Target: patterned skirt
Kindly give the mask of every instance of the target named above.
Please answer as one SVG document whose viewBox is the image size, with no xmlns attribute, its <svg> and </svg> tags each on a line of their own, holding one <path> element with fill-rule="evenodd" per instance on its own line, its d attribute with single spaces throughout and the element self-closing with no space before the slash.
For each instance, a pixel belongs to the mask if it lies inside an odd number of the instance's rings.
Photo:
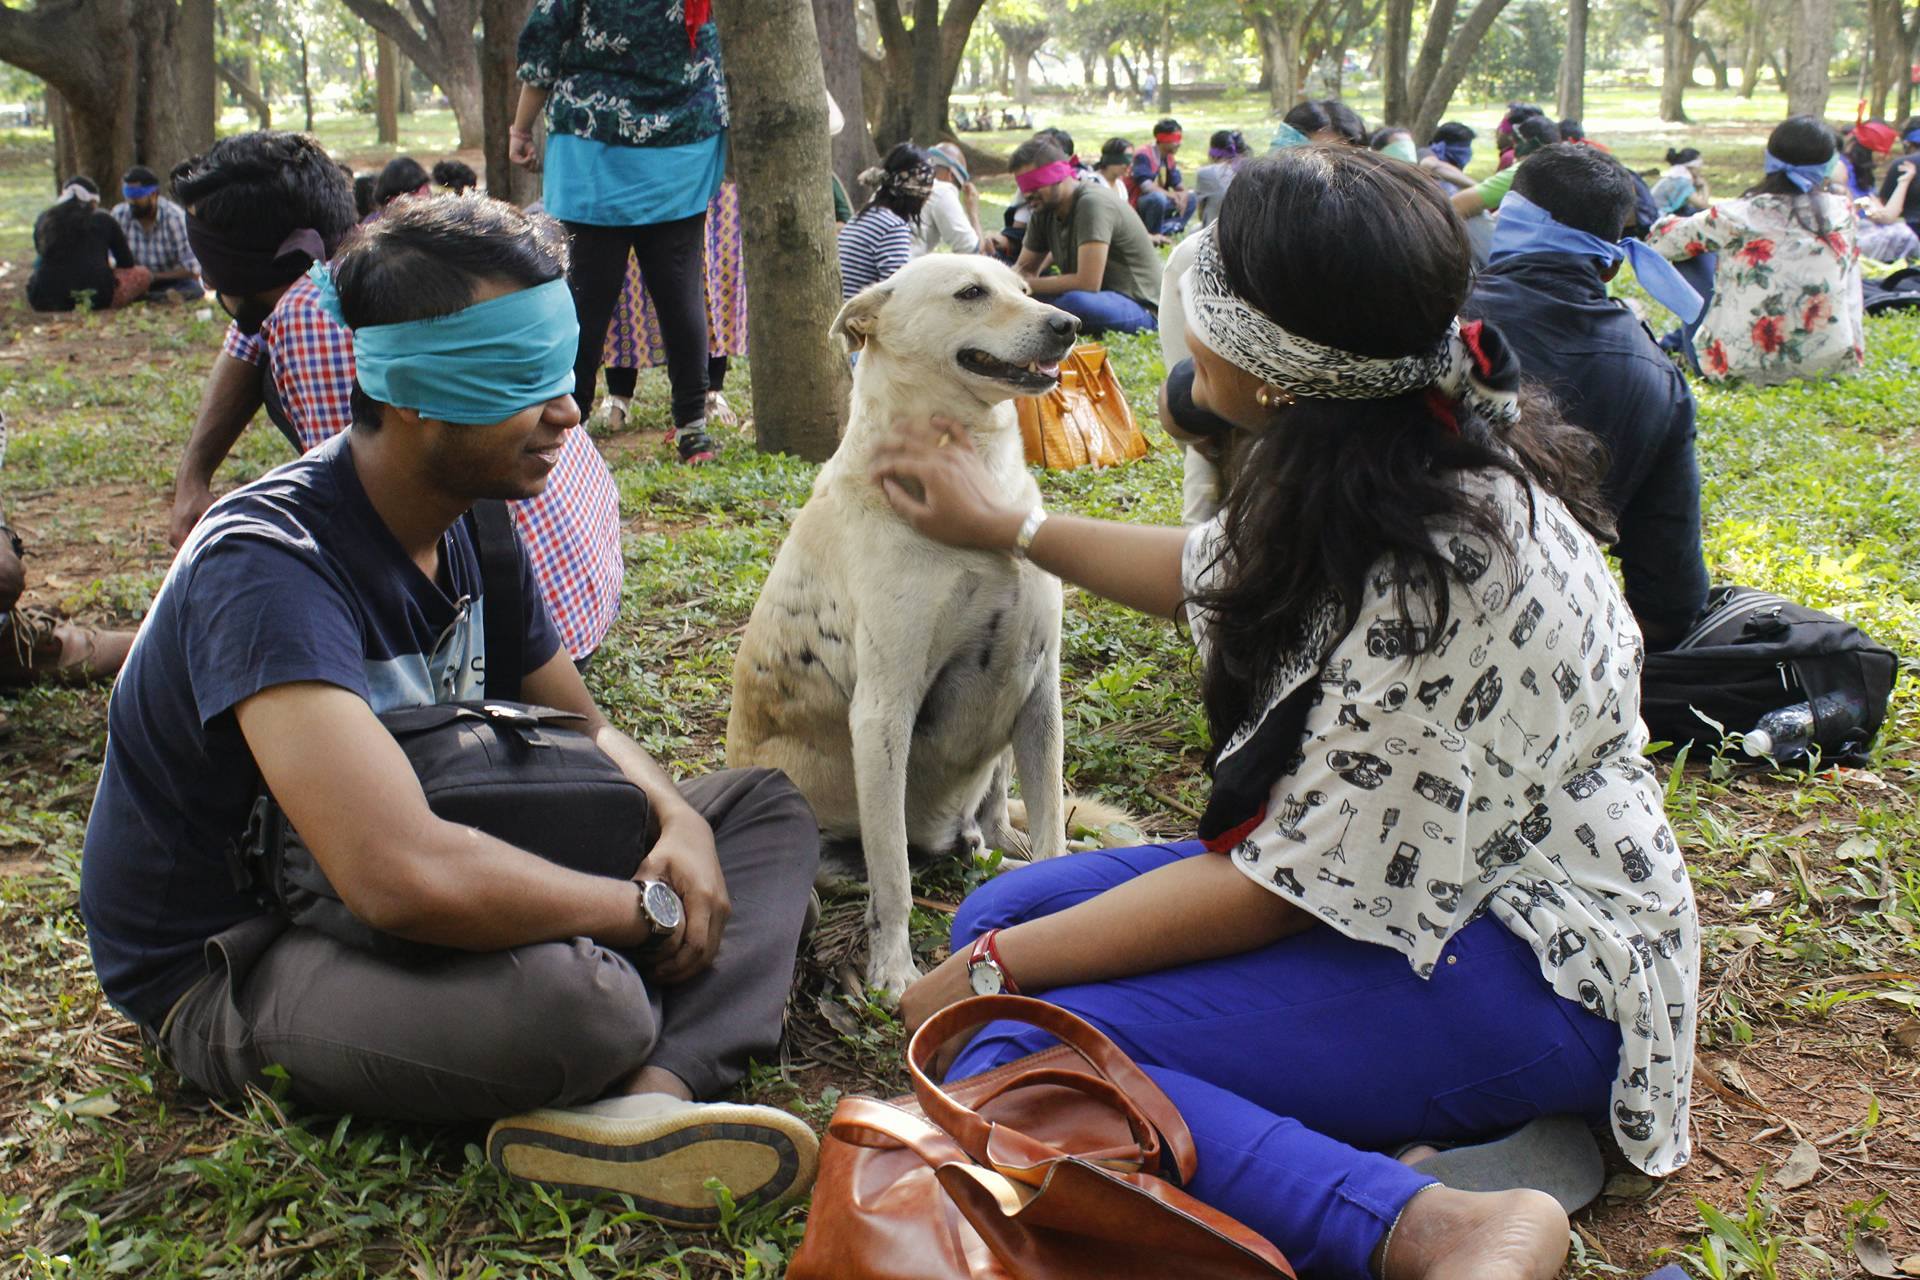
<svg viewBox="0 0 1920 1280">
<path fill-rule="evenodd" d="M 737 186 L 724 181 L 709 205 L 706 226 L 705 288 L 708 314 L 710 356 L 745 356 L 748 338 L 741 226 Z M 630 253 L 625 282 L 609 330 L 602 363 L 613 368 L 649 368 L 666 364 L 666 352 L 654 307 L 644 287 L 638 262 Z"/>
</svg>

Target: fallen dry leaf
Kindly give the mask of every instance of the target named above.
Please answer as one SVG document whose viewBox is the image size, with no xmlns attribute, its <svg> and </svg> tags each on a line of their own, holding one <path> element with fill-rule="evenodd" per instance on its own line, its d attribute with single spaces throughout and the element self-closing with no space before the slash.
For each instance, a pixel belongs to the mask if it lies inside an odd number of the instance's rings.
<svg viewBox="0 0 1920 1280">
<path fill-rule="evenodd" d="M 1920 1254 L 1913 1254 L 1899 1261 L 1897 1265 L 1898 1272 L 1902 1275 L 1913 1277 L 1920 1277 Z"/>
<path fill-rule="evenodd" d="M 1854 1251 L 1862 1267 L 1872 1276 L 1891 1278 L 1900 1274 L 1885 1242 L 1878 1235 L 1862 1232 L 1855 1238 Z"/>
<path fill-rule="evenodd" d="M 1911 1056 L 1920 1056 L 1920 1018 L 1909 1018 L 1889 1029 L 1885 1034 L 1897 1050 Z"/>
<path fill-rule="evenodd" d="M 1774 1180 L 1782 1189 L 1793 1190 L 1811 1183 L 1821 1170 L 1822 1162 L 1818 1150 L 1809 1142 L 1801 1140 L 1774 1176 Z"/>
</svg>

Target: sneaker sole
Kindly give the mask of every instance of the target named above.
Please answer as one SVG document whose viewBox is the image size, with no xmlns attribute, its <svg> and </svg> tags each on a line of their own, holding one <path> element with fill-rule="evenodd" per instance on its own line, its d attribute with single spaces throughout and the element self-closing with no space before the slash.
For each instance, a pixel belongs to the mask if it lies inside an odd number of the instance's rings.
<svg viewBox="0 0 1920 1280">
<path fill-rule="evenodd" d="M 543 1110 L 495 1123 L 487 1138 L 489 1162 L 506 1174 L 583 1197 L 613 1194 L 631 1196 L 636 1208 L 664 1222 L 679 1226 L 708 1227 L 719 1224 L 721 1212 L 705 1182 L 717 1177 L 739 1202 L 777 1203 L 802 1194 L 811 1187 L 818 1165 L 818 1141 L 804 1121 L 773 1108 L 710 1103 L 690 1112 L 640 1118 L 606 1117 L 565 1110 Z"/>
</svg>

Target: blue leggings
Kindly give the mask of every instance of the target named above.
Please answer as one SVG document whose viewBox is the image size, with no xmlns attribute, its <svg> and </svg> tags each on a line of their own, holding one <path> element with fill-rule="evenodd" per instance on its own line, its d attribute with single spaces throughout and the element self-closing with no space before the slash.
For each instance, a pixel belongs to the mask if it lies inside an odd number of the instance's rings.
<svg viewBox="0 0 1920 1280">
<path fill-rule="evenodd" d="M 1400 953 L 1319 927 L 1255 951 L 1135 977 L 1047 991 L 1044 998 L 1098 1026 L 1145 1069 L 1180 1109 L 1194 1135 L 1200 1163 L 1189 1191 L 1274 1241 L 1303 1275 L 1367 1277 L 1372 1254 L 1406 1203 L 1433 1180 L 1379 1151 L 1414 1139 L 1442 1142 L 1484 1139 L 1548 1113 L 1603 1117 L 1621 1047 L 1617 1026 L 1552 993 L 1529 946 L 1488 916 L 1456 933 L 1432 979 L 1420 980 Z M 1012 871 L 979 887 L 958 910 L 951 937 L 957 950 L 991 927 L 1007 927 L 1071 907 L 1144 872 L 1205 852 L 1198 842 L 1072 854 Z M 997 1023 L 985 1027 L 954 1063 L 949 1079 L 971 1076 L 1046 1046 L 1052 1037 L 1021 1024 Z"/>
</svg>

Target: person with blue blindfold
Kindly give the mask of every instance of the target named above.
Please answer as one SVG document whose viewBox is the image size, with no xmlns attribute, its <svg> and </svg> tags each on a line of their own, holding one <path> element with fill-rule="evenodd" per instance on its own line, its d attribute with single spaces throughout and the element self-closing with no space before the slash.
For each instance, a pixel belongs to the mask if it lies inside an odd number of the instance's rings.
<svg viewBox="0 0 1920 1280">
<path fill-rule="evenodd" d="M 1628 260 L 1641 283 L 1661 304 L 1688 319 L 1698 314 L 1703 302 L 1666 261 L 1620 233 L 1634 213 L 1636 192 L 1625 166 L 1603 151 L 1576 143 L 1544 146 L 1519 166 L 1494 228 L 1490 266 L 1480 274 L 1462 313 L 1497 328 L 1519 358 L 1524 374 L 1550 391 L 1566 418 L 1604 442 L 1609 460 L 1602 490 L 1618 521 L 1613 550 L 1621 563 L 1626 599 L 1650 648 L 1666 647 L 1685 634 L 1704 606 L 1709 585 L 1701 548 L 1700 483 L 1695 451 L 1695 402 L 1685 379 L 1632 311 L 1608 296 L 1607 285 Z"/>
<path fill-rule="evenodd" d="M 552 624 L 527 555 L 496 503 L 541 494 L 580 415 L 571 394 L 579 334 L 565 280 L 568 240 L 558 223 L 489 199 L 443 198 L 397 202 L 312 280 L 324 306 L 354 335 L 353 426 L 213 505 L 187 539 L 126 661 L 83 857 L 81 903 L 103 989 L 202 1090 L 232 1099 L 277 1061 L 301 1106 L 429 1124 L 493 1122 L 487 1156 L 508 1175 L 625 1195 L 654 1218 L 693 1226 L 715 1220 L 708 1176 L 768 1203 L 805 1193 L 818 1147 L 806 1123 L 778 1109 L 708 1103 L 776 1049 L 817 859 L 818 825 L 801 794 L 776 770 L 728 770 L 678 784 L 597 708 Z M 382 714 L 413 708 L 509 699 L 562 711 L 648 800 L 631 878 L 574 869 L 434 813 Z M 374 951 L 272 914 L 219 852 L 240 841 L 263 781 L 356 918 L 432 952 Z M 572 809 L 534 812 L 536 821 L 567 823 Z"/>
<path fill-rule="evenodd" d="M 1864 362 L 1863 304 L 1856 221 L 1849 199 L 1828 184 L 1836 153 L 1836 137 L 1823 120 L 1797 115 L 1777 125 L 1767 141 L 1763 180 L 1736 199 L 1717 201 L 1701 213 L 1663 218 L 1648 234 L 1647 245 L 1675 262 L 1716 254 L 1712 297 L 1693 342 L 1701 374 L 1713 381 L 1736 377 L 1759 384 L 1856 371 Z"/>
</svg>

